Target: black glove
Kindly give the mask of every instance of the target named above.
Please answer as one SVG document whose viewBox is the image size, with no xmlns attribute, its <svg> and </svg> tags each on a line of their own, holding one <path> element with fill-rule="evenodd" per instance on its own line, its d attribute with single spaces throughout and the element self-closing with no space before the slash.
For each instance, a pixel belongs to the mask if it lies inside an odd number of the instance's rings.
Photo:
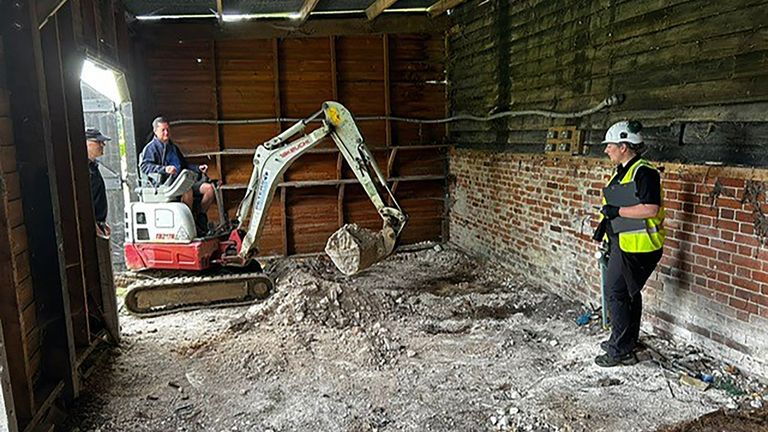
<svg viewBox="0 0 768 432">
<path fill-rule="evenodd" d="M 598 225 L 592 236 L 593 240 L 600 242 L 603 241 L 607 228 L 606 226 L 608 222 L 608 219 L 603 219 Z"/>
<path fill-rule="evenodd" d="M 619 211 L 620 207 L 609 205 L 604 205 L 601 210 L 601 213 L 609 220 L 615 219 L 615 218 L 619 216 Z"/>
</svg>

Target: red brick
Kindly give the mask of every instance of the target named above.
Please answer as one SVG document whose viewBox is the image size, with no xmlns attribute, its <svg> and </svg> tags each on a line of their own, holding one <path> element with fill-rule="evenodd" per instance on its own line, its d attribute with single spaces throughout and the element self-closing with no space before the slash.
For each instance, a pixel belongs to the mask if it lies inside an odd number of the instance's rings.
<svg viewBox="0 0 768 432">
<path fill-rule="evenodd" d="M 736 276 L 743 278 L 747 278 L 748 279 L 752 277 L 752 270 L 745 268 L 741 267 L 737 267 L 735 272 Z"/>
<path fill-rule="evenodd" d="M 752 278 L 756 281 L 764 283 L 768 283 L 768 273 L 761 272 L 759 271 L 753 270 L 752 273 Z"/>
<path fill-rule="evenodd" d="M 747 289 L 754 292 L 760 292 L 760 288 L 758 283 L 750 280 L 737 277 L 731 277 L 733 284 L 739 287 Z"/>
<path fill-rule="evenodd" d="M 744 234 L 754 234 L 754 223 L 742 223 L 741 222 L 739 231 Z"/>
<path fill-rule="evenodd" d="M 733 210 L 729 209 L 720 209 L 720 218 L 723 219 L 727 219 L 732 220 L 734 217 L 735 212 Z"/>
<path fill-rule="evenodd" d="M 751 269 L 755 269 L 759 270 L 761 267 L 761 262 L 754 259 L 753 258 L 740 255 L 733 255 L 731 262 L 737 266 L 746 268 Z"/>
<path fill-rule="evenodd" d="M 734 253 L 738 250 L 737 244 L 723 241 L 718 239 L 711 239 L 710 243 L 711 247 L 716 249 Z"/>
<path fill-rule="evenodd" d="M 738 200 L 730 198 L 726 198 L 720 197 L 717 201 L 717 206 L 722 208 L 741 209 L 743 208 L 743 204 Z"/>
<path fill-rule="evenodd" d="M 700 255 L 706 256 L 712 258 L 716 258 L 717 256 L 717 251 L 711 248 L 698 245 L 694 245 L 693 248 L 693 253 Z"/>
<path fill-rule="evenodd" d="M 732 296 L 729 300 L 728 304 L 733 307 L 740 309 L 745 310 L 748 308 L 748 303 L 744 300 L 733 297 Z"/>
<path fill-rule="evenodd" d="M 735 188 L 744 188 L 745 186 L 745 180 L 740 178 L 718 178 L 718 182 L 719 181 L 721 185 L 730 187 Z"/>
<path fill-rule="evenodd" d="M 743 222 L 754 222 L 754 217 L 752 213 L 751 212 L 741 211 L 737 211 L 735 217 L 736 220 Z"/>
<path fill-rule="evenodd" d="M 735 232 L 739 232 L 740 228 L 740 226 L 738 222 L 736 222 L 728 220 L 718 220 L 716 224 L 716 226 L 722 230 L 730 231 Z"/>
<path fill-rule="evenodd" d="M 711 289 L 728 295 L 733 295 L 734 289 L 732 286 L 710 279 L 707 284 L 707 287 Z"/>
<path fill-rule="evenodd" d="M 697 214 L 702 215 L 713 217 L 717 218 L 718 216 L 718 210 L 719 209 L 708 206 L 704 206 L 698 205 L 700 206 L 695 206 L 695 210 Z"/>
<path fill-rule="evenodd" d="M 723 240 L 728 241 L 733 241 L 734 239 L 734 233 L 733 233 L 729 231 L 721 231 L 720 235 Z"/>
<path fill-rule="evenodd" d="M 735 289 L 734 294 L 737 297 L 746 301 L 749 301 L 751 297 L 751 292 L 749 291 L 744 290 L 740 289 Z"/>
</svg>

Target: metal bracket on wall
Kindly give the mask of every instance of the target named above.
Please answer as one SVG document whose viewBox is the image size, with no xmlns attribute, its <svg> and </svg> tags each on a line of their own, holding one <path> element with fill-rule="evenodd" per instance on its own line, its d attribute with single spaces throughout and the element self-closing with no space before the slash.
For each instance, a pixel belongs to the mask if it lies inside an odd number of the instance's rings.
<svg viewBox="0 0 768 432">
<path fill-rule="evenodd" d="M 581 131 L 574 126 L 555 126 L 548 129 L 544 151 L 546 155 L 555 156 L 569 156 L 582 154 L 582 136 Z"/>
</svg>

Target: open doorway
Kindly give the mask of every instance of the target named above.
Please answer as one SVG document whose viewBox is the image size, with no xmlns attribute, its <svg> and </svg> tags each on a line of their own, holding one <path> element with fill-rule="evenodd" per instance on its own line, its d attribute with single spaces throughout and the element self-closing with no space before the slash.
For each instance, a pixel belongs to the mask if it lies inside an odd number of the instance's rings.
<svg viewBox="0 0 768 432">
<path fill-rule="evenodd" d="M 114 271 L 125 271 L 123 248 L 125 235 L 124 220 L 125 202 L 131 200 L 131 196 L 134 192 L 132 186 L 136 184 L 136 149 L 134 136 L 132 104 L 124 74 L 120 71 L 91 59 L 85 59 L 81 76 L 81 90 L 83 105 L 84 121 L 86 128 L 95 128 L 111 139 L 104 148 L 104 155 L 97 159 L 100 172 L 104 180 L 108 205 L 107 222 L 111 230 L 110 241 L 111 259 Z"/>
</svg>

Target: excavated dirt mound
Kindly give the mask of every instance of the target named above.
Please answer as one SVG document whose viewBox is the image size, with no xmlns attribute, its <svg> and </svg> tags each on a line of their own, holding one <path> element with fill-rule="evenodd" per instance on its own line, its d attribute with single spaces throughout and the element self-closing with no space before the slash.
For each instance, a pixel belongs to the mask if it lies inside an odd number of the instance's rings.
<svg viewBox="0 0 768 432">
<path fill-rule="evenodd" d="M 641 363 L 632 367 L 603 369 L 593 365 L 599 342 L 607 336 L 596 321 L 581 327 L 574 323 L 584 308 L 527 283 L 525 277 L 472 258 L 454 248 L 439 248 L 397 254 L 355 276 L 343 276 L 326 257 L 272 261 L 265 268 L 277 281 L 274 295 L 252 307 L 206 310 L 147 319 L 121 316 L 124 339 L 122 345 L 105 353 L 105 361 L 93 368 L 66 428 L 73 431 L 469 431 L 652 431 L 729 407 L 725 413 L 738 413 L 761 400 L 765 387 L 744 375 L 718 375 L 731 385 L 701 391 L 679 382 L 679 368 L 718 368 L 717 363 L 689 347 L 678 347 L 661 339 L 644 336 L 648 348 L 641 353 Z"/>
</svg>

